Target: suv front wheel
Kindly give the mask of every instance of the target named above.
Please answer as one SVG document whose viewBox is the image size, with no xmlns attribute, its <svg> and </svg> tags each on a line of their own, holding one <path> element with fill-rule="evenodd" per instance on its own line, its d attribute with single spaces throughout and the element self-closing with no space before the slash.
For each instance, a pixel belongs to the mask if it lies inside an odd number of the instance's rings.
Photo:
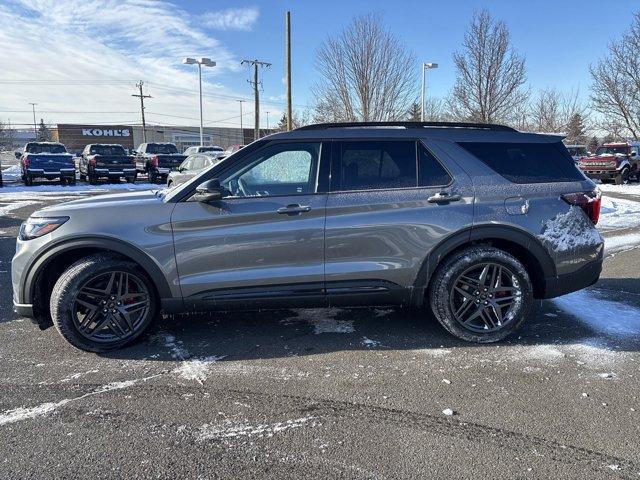
<svg viewBox="0 0 640 480">
<path fill-rule="evenodd" d="M 102 254 L 96 254 L 84 258 L 69 267 L 56 282 L 51 295 L 50 306 L 52 320 L 60 334 L 75 347 L 92 352 L 102 352 L 123 347 L 132 342 L 141 335 L 154 318 L 156 311 L 156 299 L 151 281 L 135 264 L 124 259 Z"/>
<path fill-rule="evenodd" d="M 454 254 L 439 267 L 435 274 L 429 290 L 431 308 L 436 318 L 444 328 L 455 336 L 466 341 L 481 343 L 495 342 L 501 340 L 518 329 L 528 316 L 532 305 L 533 297 L 531 280 L 524 266 L 516 258 L 504 251 L 489 246 L 475 246 L 463 250 Z"/>
</svg>

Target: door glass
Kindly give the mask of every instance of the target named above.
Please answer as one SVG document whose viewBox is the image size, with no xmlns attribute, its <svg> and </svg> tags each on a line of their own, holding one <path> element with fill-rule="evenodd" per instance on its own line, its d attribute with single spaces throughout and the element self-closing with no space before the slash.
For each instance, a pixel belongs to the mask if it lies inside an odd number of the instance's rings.
<svg viewBox="0 0 640 480">
<path fill-rule="evenodd" d="M 320 148 L 320 143 L 293 143 L 289 144 L 274 145 L 254 154 L 242 168 L 221 181 L 222 185 L 234 196 L 244 197 L 307 194 L 315 193 L 316 188 L 317 170 Z"/>
<path fill-rule="evenodd" d="M 361 142 L 343 142 L 341 149 L 341 163 L 331 190 L 338 191 L 384 189 L 412 187 L 417 187 L 416 145 L 414 141 L 365 141 Z"/>
<path fill-rule="evenodd" d="M 205 167 L 205 158 L 202 156 L 194 156 L 192 160 L 192 162 L 190 166 L 190 170 L 199 170 Z"/>
<path fill-rule="evenodd" d="M 430 187 L 435 186 L 444 186 L 449 184 L 452 180 L 450 176 L 444 168 L 431 152 L 428 151 L 424 146 L 420 145 L 419 148 L 419 186 L 426 186 Z"/>
</svg>

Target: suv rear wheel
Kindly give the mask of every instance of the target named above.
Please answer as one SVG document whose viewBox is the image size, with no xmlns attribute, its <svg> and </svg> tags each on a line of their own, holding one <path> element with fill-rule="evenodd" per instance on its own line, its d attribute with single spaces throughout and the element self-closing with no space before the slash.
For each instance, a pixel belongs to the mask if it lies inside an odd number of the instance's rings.
<svg viewBox="0 0 640 480">
<path fill-rule="evenodd" d="M 102 254 L 96 254 L 82 259 L 69 267 L 58 280 L 53 289 L 50 302 L 50 309 L 53 322 L 60 334 L 75 347 L 92 352 L 102 352 L 123 347 L 132 342 L 141 335 L 154 318 L 156 311 L 156 299 L 151 281 L 134 263 Z"/>
<path fill-rule="evenodd" d="M 484 246 L 477 246 L 468 248 L 454 254 L 441 265 L 434 276 L 429 292 L 432 311 L 439 322 L 444 328 L 455 336 L 466 341 L 482 343 L 495 342 L 501 340 L 518 329 L 528 316 L 531 309 L 533 296 L 531 280 L 524 266 L 513 256 L 496 248 Z"/>
</svg>

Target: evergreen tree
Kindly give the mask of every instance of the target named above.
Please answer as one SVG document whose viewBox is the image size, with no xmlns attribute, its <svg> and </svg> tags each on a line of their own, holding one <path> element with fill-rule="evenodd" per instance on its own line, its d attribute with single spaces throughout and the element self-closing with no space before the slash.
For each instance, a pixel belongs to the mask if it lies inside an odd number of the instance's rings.
<svg viewBox="0 0 640 480">
<path fill-rule="evenodd" d="M 414 102 L 409 109 L 407 113 L 408 119 L 410 121 L 420 121 L 421 119 L 421 107 L 419 103 L 418 102 Z"/>
<path fill-rule="evenodd" d="M 581 144 L 586 142 L 586 130 L 582 116 L 580 113 L 574 113 L 570 118 L 567 125 L 567 140 L 572 143 L 577 144 Z"/>
<path fill-rule="evenodd" d="M 588 144 L 588 150 L 594 154 L 599 145 L 599 141 L 597 137 L 593 136 L 590 140 Z"/>
<path fill-rule="evenodd" d="M 43 119 L 41 119 L 38 128 L 36 138 L 37 141 L 51 141 L 52 139 L 52 135 L 50 130 L 44 123 Z"/>
</svg>

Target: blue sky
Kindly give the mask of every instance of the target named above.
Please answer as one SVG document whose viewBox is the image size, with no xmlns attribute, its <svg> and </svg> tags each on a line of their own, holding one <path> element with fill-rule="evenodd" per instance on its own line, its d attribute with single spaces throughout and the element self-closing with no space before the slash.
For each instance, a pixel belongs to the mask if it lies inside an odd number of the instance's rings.
<svg viewBox="0 0 640 480">
<path fill-rule="evenodd" d="M 183 56 L 210 56 L 219 66 L 205 72 L 205 116 L 207 125 L 239 126 L 238 99 L 244 99 L 244 125 L 252 124 L 249 68 L 238 65 L 241 59 L 252 58 L 273 62 L 273 68 L 263 71 L 263 126 L 268 112 L 272 126 L 284 107 L 284 11 L 292 11 L 294 103 L 298 109 L 314 103 L 309 88 L 315 81 L 314 54 L 327 35 L 338 33 L 355 14 L 379 13 L 387 27 L 406 43 L 420 61 L 436 61 L 441 67 L 429 73 L 429 94 L 441 98 L 451 89 L 455 76 L 451 54 L 458 49 L 474 10 L 486 8 L 497 18 L 505 20 L 512 34 L 513 46 L 526 57 L 528 82 L 533 90 L 552 86 L 567 91 L 578 89 L 586 100 L 590 81 L 587 67 L 606 51 L 607 43 L 629 27 L 634 9 L 640 10 L 638 1 L 617 0 L 613 2 L 585 1 L 394 1 L 259 1 L 253 2 L 209 1 L 174 2 L 135 0 L 0 0 L 0 21 L 4 26 L 0 33 L 0 63 L 3 67 L 0 102 L 0 120 L 26 124 L 31 121 L 28 102 L 38 102 L 38 116 L 52 122 L 139 122 L 136 99 L 132 97 L 135 81 L 142 79 L 153 97 L 148 103 L 149 121 L 162 124 L 197 124 L 196 71 L 179 63 Z"/>
</svg>

